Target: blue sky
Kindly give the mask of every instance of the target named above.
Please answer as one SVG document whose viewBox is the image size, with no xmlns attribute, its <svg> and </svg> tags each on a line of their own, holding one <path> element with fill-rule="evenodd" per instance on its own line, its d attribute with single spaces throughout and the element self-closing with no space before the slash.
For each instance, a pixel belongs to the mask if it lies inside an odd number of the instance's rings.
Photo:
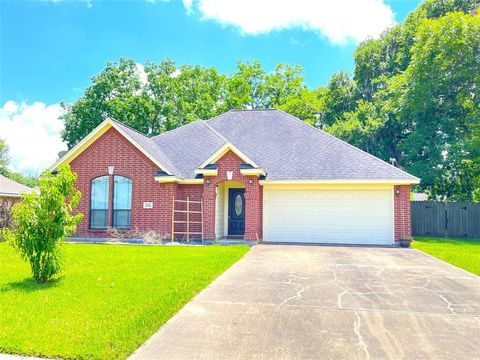
<svg viewBox="0 0 480 360">
<path fill-rule="evenodd" d="M 54 157 L 62 145 L 57 133 L 61 127 L 57 119 L 60 112 L 58 102 L 74 102 L 89 84 L 91 77 L 101 71 L 107 61 L 116 61 L 121 57 L 131 58 L 142 65 L 148 60 L 157 62 L 168 56 L 179 64 L 189 63 L 216 67 L 219 71 L 227 74 L 234 71 L 236 61 L 258 59 L 269 71 L 279 62 L 303 65 L 306 82 L 312 88 L 326 83 L 333 72 L 353 69 L 353 52 L 358 42 L 368 36 L 374 36 L 393 23 L 402 21 L 408 12 L 414 10 L 419 4 L 418 0 L 339 0 L 332 1 L 289 0 L 273 5 L 271 0 L 233 0 L 229 2 L 218 0 L 179 0 L 97 1 L 93 0 L 17 1 L 0 0 L 0 137 L 6 138 L 12 153 L 13 168 L 27 173 L 38 171 Z M 39 146 L 48 139 L 52 144 L 44 160 L 34 159 L 28 154 L 17 149 L 21 128 L 34 124 L 43 125 L 47 138 L 38 139 Z M 23 121 L 23 127 L 17 124 Z"/>
</svg>

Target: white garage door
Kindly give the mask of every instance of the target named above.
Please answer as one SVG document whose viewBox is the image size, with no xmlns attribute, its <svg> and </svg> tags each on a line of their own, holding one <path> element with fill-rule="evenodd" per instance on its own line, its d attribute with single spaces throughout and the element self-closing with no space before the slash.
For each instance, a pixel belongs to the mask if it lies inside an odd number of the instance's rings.
<svg viewBox="0 0 480 360">
<path fill-rule="evenodd" d="M 272 189 L 264 187 L 264 241 L 279 242 L 341 243 L 346 244 L 393 244 L 393 192 L 391 188 L 373 190 L 359 189 L 325 190 L 308 190 Z"/>
</svg>

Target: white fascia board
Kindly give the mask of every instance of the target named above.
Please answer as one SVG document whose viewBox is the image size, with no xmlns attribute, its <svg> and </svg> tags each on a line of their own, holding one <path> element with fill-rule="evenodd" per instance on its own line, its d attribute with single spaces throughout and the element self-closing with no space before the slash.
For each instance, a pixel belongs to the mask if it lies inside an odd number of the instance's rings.
<svg viewBox="0 0 480 360">
<path fill-rule="evenodd" d="M 203 168 L 209 164 L 214 163 L 226 153 L 230 150 L 240 157 L 242 160 L 256 168 L 261 168 L 257 164 L 239 149 L 232 144 L 228 142 L 227 142 L 210 156 L 210 157 L 197 167 L 199 168 Z"/>
<path fill-rule="evenodd" d="M 316 180 L 259 180 L 260 185 L 289 184 L 380 184 L 403 185 L 407 185 L 418 184 L 420 181 L 420 179 L 401 179 L 397 180 L 393 179 L 320 179 Z"/>
<path fill-rule="evenodd" d="M 266 174 L 265 170 L 261 168 L 251 168 L 249 169 L 240 169 L 240 173 L 243 175 L 248 176 L 265 176 Z"/>
<path fill-rule="evenodd" d="M 71 149 L 66 154 L 56 161 L 53 165 L 49 167 L 49 171 L 54 171 L 61 165 L 65 163 L 69 163 L 79 155 L 104 133 L 112 127 L 114 128 L 124 137 L 149 159 L 168 174 L 173 176 L 173 173 L 170 169 L 155 158 L 139 144 L 118 126 L 114 120 L 107 118 Z"/>
<path fill-rule="evenodd" d="M 206 169 L 198 168 L 194 170 L 195 175 L 196 174 L 201 174 L 205 176 L 217 176 L 218 172 L 218 169 Z"/>
</svg>

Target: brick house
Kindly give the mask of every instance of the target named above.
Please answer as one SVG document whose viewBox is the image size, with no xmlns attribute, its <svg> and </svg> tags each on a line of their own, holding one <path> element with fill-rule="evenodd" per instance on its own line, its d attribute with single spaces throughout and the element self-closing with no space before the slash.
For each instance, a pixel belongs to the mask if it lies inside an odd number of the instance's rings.
<svg viewBox="0 0 480 360">
<path fill-rule="evenodd" d="M 107 237 L 107 227 L 158 231 L 169 238 L 192 238 L 217 239 L 235 237 L 257 241 L 368 244 L 392 244 L 402 237 L 410 236 L 410 185 L 419 183 L 419 179 L 284 112 L 274 109 L 230 111 L 207 121 L 200 120 L 154 137 L 148 137 L 111 119 L 103 122 L 50 168 L 53 172 L 60 164 L 68 163 L 78 176 L 76 187 L 84 194 L 78 209 L 86 215 L 75 234 L 79 237 Z"/>
<path fill-rule="evenodd" d="M 4 227 L 10 227 L 12 220 L 12 212 L 14 204 L 22 199 L 22 195 L 27 194 L 33 191 L 33 189 L 17 182 L 0 174 L 0 239 L 1 237 L 1 229 Z"/>
</svg>

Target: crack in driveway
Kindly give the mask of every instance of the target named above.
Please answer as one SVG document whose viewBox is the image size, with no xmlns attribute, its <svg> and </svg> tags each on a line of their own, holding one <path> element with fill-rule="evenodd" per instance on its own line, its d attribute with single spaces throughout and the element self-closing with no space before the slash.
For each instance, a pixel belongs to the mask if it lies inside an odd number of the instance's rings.
<svg viewBox="0 0 480 360">
<path fill-rule="evenodd" d="M 259 245 L 254 247 L 247 255 L 218 278 L 182 309 L 143 346 L 132 355 L 132 359 L 179 359 L 310 358 L 349 358 L 362 359 L 393 358 L 480 359 L 478 340 L 480 324 L 480 278 L 462 271 L 414 250 L 371 248 L 353 248 L 310 246 Z"/>
</svg>

